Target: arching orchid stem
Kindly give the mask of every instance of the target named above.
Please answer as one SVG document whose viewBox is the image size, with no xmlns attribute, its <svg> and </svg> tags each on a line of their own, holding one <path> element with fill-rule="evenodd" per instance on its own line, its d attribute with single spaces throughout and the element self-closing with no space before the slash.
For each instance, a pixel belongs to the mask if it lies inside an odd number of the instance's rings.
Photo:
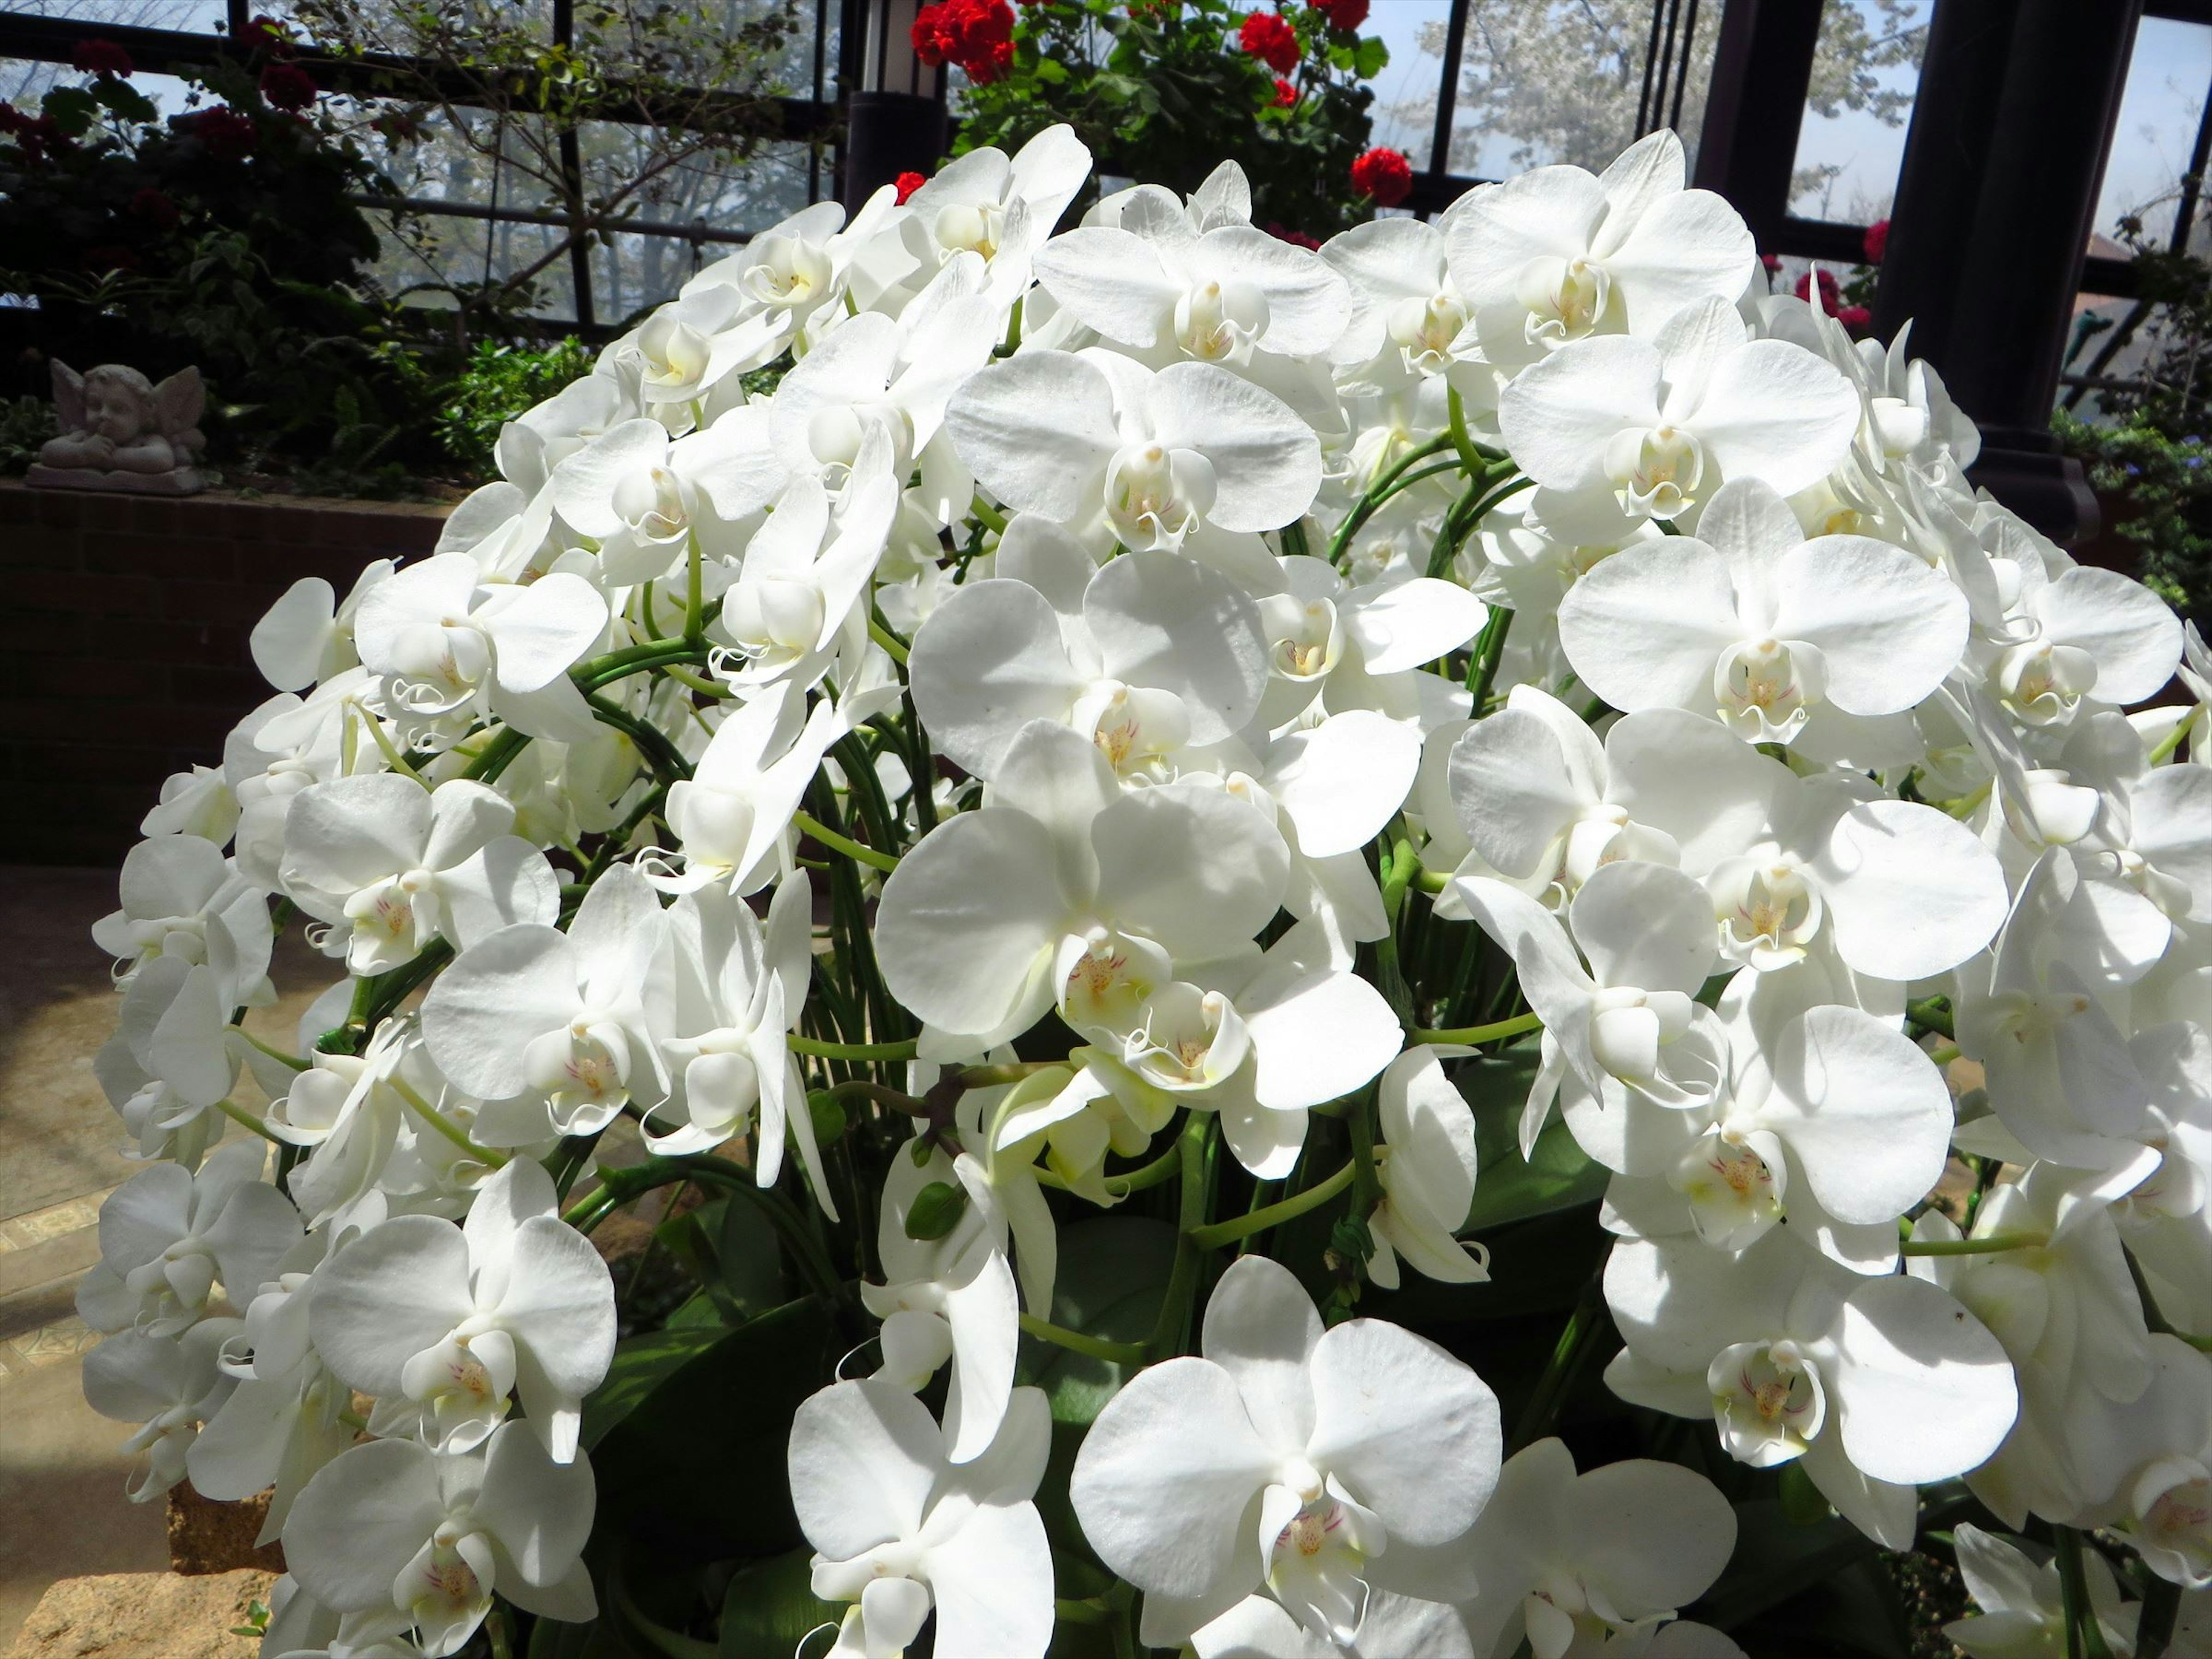
<svg viewBox="0 0 2212 1659">
<path fill-rule="evenodd" d="M 1413 1030 L 1410 1035 L 1413 1042 L 1425 1044 L 1477 1045 L 1516 1036 L 1543 1029 L 1541 1017 L 1533 1012 L 1494 1023 L 1460 1028 Z"/>
<path fill-rule="evenodd" d="M 2066 1633 L 2068 1659 L 2112 1659 L 2087 1591 L 2081 1535 L 2077 1528 L 2061 1527 L 2054 1528 Z"/>
<path fill-rule="evenodd" d="M 1371 483 L 1333 535 L 1326 556 L 1329 563 L 1340 564 L 1350 543 L 1371 516 L 1395 492 L 1401 479 L 1417 465 L 1452 447 L 1451 435 L 1444 433 L 1413 447 Z M 1459 464 L 1455 461 L 1441 470 L 1455 470 Z"/>
<path fill-rule="evenodd" d="M 1468 683 L 1473 714 L 1479 719 L 1485 711 L 1498 668 L 1514 613 L 1510 610 L 1493 607 L 1474 647 Z"/>
<path fill-rule="evenodd" d="M 899 860 L 896 855 L 880 851 L 844 836 L 823 824 L 810 814 L 802 810 L 793 812 L 793 823 L 805 834 L 828 848 L 887 873 L 897 868 Z"/>
<path fill-rule="evenodd" d="M 869 637 L 899 665 L 904 666 L 909 660 L 908 647 L 880 621 L 872 616 L 868 624 Z"/>
<path fill-rule="evenodd" d="M 1199 1228 L 1188 1236 L 1202 1249 L 1219 1249 L 1291 1219 L 1331 1200 L 1352 1185 L 1357 1171 L 1357 1160 L 1350 1160 L 1322 1182 L 1292 1196 L 1243 1215 Z"/>
<path fill-rule="evenodd" d="M 1901 1253 L 1908 1256 L 1945 1256 L 1999 1253 L 2019 1249 L 2039 1247 L 2049 1243 L 2049 1239 L 2040 1233 L 1995 1233 L 1985 1237 L 1955 1239 L 1905 1239 L 1900 1245 Z"/>
<path fill-rule="evenodd" d="M 275 1144 L 283 1144 L 264 1122 L 225 1097 L 215 1103 L 215 1109 L 258 1135 Z"/>
<path fill-rule="evenodd" d="M 384 1079 L 404 1101 L 434 1130 L 471 1157 L 495 1169 L 506 1165 L 510 1155 L 477 1144 L 461 1127 L 438 1110 L 411 1086 L 395 1075 Z"/>
<path fill-rule="evenodd" d="M 311 1064 L 308 1060 L 286 1053 L 258 1038 L 242 1026 L 234 1024 L 230 1028 L 261 1054 L 296 1073 L 309 1070 Z"/>
<path fill-rule="evenodd" d="M 1066 1067 L 1066 1062 L 1060 1060 L 1028 1061 L 965 1067 L 957 1073 L 963 1086 L 970 1088 L 991 1087 L 1018 1083 L 1036 1073 Z"/>
<path fill-rule="evenodd" d="M 1023 1313 L 1018 1316 L 1020 1330 L 1029 1336 L 1107 1363 L 1125 1365 L 1139 1365 L 1145 1362 L 1146 1350 L 1142 1344 L 1116 1342 L 1088 1336 Z"/>
<path fill-rule="evenodd" d="M 1952 1012 L 1948 1003 L 1938 998 L 1907 1002 L 1905 1011 L 1907 1017 L 1913 1024 L 1955 1041 L 1956 1036 Z"/>
<path fill-rule="evenodd" d="M 917 1041 L 911 1039 L 898 1042 L 875 1044 L 850 1044 L 825 1042 L 792 1033 L 785 1040 L 793 1052 L 819 1058 L 868 1062 L 895 1062 L 915 1059 Z"/>
</svg>

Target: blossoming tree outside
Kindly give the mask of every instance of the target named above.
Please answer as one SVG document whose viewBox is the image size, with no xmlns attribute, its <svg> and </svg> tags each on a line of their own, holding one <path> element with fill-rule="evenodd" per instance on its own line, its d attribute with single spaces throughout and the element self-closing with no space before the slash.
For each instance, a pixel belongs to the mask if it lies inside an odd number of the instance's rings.
<svg viewBox="0 0 2212 1659">
<path fill-rule="evenodd" d="M 1929 369 L 1764 286 L 1749 234 L 1658 134 L 1597 176 L 1555 167 L 1302 250 L 1253 228 L 1244 178 L 1225 165 L 1187 198 L 1140 186 L 1057 230 L 1091 157 L 1064 128 L 843 211 L 812 207 L 701 275 L 578 383 L 515 422 L 432 558 L 292 589 L 253 636 L 274 695 L 154 810 L 97 940 L 118 962 L 119 1025 L 97 1069 L 147 1167 L 104 1210 L 86 1389 L 146 1456 L 139 1492 L 273 1493 L 268 1530 L 286 1549 L 268 1654 L 582 1651 L 588 1620 L 666 1654 L 1035 1655 L 1727 1656 L 1744 1650 L 1682 1610 L 1808 1518 L 1895 1550 L 1943 1531 L 1984 1612 L 1954 1630 L 1972 1654 L 2201 1651 L 2212 1567 L 2211 659 L 2144 588 L 2074 562 L 1964 482 L 1978 440 Z M 592 1228 L 649 1189 L 684 1184 L 716 1200 L 716 1248 L 667 1328 L 624 1340 Z M 1512 1229 L 1540 1224 L 1583 1286 L 1530 1350 L 1424 1336 L 1542 1277 Z M 279 927 L 305 927 L 332 981 L 288 1045 L 246 1036 Z M 1626 1424 L 1692 1453 L 1579 1463 L 1556 1431 L 1600 1376 Z M 601 1138 L 627 1115 L 652 1156 L 603 1164 Z M 789 356 L 772 394 L 739 377 Z"/>
</svg>

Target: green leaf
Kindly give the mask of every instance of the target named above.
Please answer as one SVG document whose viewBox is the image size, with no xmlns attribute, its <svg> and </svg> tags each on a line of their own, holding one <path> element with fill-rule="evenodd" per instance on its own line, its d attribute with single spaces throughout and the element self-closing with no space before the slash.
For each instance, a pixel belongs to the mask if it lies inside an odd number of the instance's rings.
<svg viewBox="0 0 2212 1659">
<path fill-rule="evenodd" d="M 1135 1343 L 1149 1337 L 1159 1313 L 1175 1253 L 1176 1234 L 1170 1224 L 1145 1218 L 1109 1215 L 1078 1223 L 1061 1230 L 1051 1322 L 1107 1340 Z M 1025 1338 L 1022 1343 L 1024 1379 L 1046 1389 L 1055 1422 L 1087 1426 L 1121 1385 L 1130 1369 Z"/>
<path fill-rule="evenodd" d="M 732 1577 L 724 1598 L 719 1643 L 719 1659 L 789 1659 L 806 1634 L 826 1622 L 834 1625 L 841 1620 L 846 1607 L 817 1600 L 811 1591 L 811 1552 L 804 1547 L 749 1565 Z"/>
<path fill-rule="evenodd" d="M 945 1237 L 957 1223 L 968 1206 L 968 1194 L 963 1188 L 946 1182 L 931 1182 L 921 1189 L 910 1205 L 903 1226 L 908 1237 L 919 1241 L 933 1241 Z"/>
<path fill-rule="evenodd" d="M 1360 79 L 1372 79 L 1386 67 L 1390 60 L 1386 43 L 1380 37 L 1369 37 L 1360 40 L 1353 56 L 1353 70 Z"/>
<path fill-rule="evenodd" d="M 629 1380 L 613 1405 L 597 1405 L 605 1389 L 587 1401 L 586 1436 L 598 1480 L 599 1528 L 611 1535 L 631 1538 L 670 1559 L 706 1560 L 779 1553 L 801 1542 L 788 1492 L 786 1459 L 792 1419 L 800 1403 L 828 1382 L 842 1341 L 823 1303 L 811 1297 L 787 1304 L 725 1334 L 692 1327 L 632 1340 L 644 1376 Z"/>
<path fill-rule="evenodd" d="M 1067 69 L 1056 59 L 1041 57 L 1035 68 L 1036 79 L 1048 85 L 1057 85 L 1065 82 L 1068 77 Z"/>
<path fill-rule="evenodd" d="M 1536 1044 L 1518 1045 L 1496 1059 L 1481 1058 L 1466 1066 L 1456 1083 L 1475 1114 L 1479 1169 L 1473 1205 L 1462 1231 L 1477 1231 L 1597 1201 L 1604 1193 L 1610 1172 L 1582 1152 L 1564 1122 L 1555 1116 L 1540 1133 L 1528 1159 L 1523 1161 L 1518 1147 L 1519 1119 L 1540 1058 Z"/>
</svg>

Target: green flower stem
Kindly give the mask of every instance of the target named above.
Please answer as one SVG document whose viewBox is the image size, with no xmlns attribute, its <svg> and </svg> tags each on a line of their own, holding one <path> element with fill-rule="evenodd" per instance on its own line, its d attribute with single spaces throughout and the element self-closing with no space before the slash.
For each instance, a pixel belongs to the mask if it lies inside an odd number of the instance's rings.
<svg viewBox="0 0 2212 1659">
<path fill-rule="evenodd" d="M 971 502 L 969 514 L 986 528 L 995 533 L 1003 534 L 1007 526 L 1004 516 L 990 507 L 978 494 Z"/>
<path fill-rule="evenodd" d="M 687 585 L 684 638 L 686 644 L 695 649 L 703 649 L 705 617 L 702 584 L 703 554 L 696 532 L 694 528 L 687 533 L 686 581 Z"/>
<path fill-rule="evenodd" d="M 2178 1616 L 2181 1587 L 2170 1580 L 2152 1577 L 2144 1595 L 2136 1636 L 2135 1659 L 2162 1659 L 2171 1642 Z"/>
<path fill-rule="evenodd" d="M 894 1062 L 916 1059 L 916 1040 L 877 1044 L 858 1044 L 823 1042 L 793 1033 L 787 1035 L 786 1042 L 793 1052 L 820 1058 L 867 1062 Z"/>
<path fill-rule="evenodd" d="M 827 1256 L 793 1206 L 778 1191 L 759 1188 L 751 1171 L 729 1160 L 706 1153 L 678 1157 L 650 1157 L 637 1164 L 607 1171 L 601 1186 L 563 1212 L 565 1222 L 585 1231 L 614 1210 L 660 1187 L 693 1180 L 743 1199 L 762 1210 L 794 1256 L 813 1288 L 827 1300 L 836 1300 L 841 1283 Z"/>
<path fill-rule="evenodd" d="M 1461 1028 L 1434 1030 L 1415 1030 L 1409 1034 L 1416 1043 L 1474 1046 L 1516 1036 L 1542 1029 L 1542 1019 L 1537 1013 L 1530 1012 L 1495 1023 Z"/>
<path fill-rule="evenodd" d="M 961 1069 L 960 1079 L 964 1086 L 970 1088 L 1001 1086 L 1018 1083 L 1039 1072 L 1058 1069 L 1073 1070 L 1064 1060 L 1043 1060 L 969 1066 Z"/>
<path fill-rule="evenodd" d="M 665 664 L 657 670 L 679 684 L 699 694 L 722 700 L 731 699 L 736 695 L 728 686 L 694 673 L 689 670 L 672 664 Z"/>
<path fill-rule="evenodd" d="M 274 1144 L 283 1144 L 266 1126 L 264 1122 L 226 1097 L 215 1103 L 215 1109 L 262 1138 Z"/>
<path fill-rule="evenodd" d="M 882 648 L 901 666 L 906 665 L 909 659 L 909 648 L 879 620 L 872 616 L 868 624 L 868 632 L 871 639 Z"/>
<path fill-rule="evenodd" d="M 2076 1528 L 2061 1527 L 2053 1528 L 2057 1543 L 2057 1562 L 2060 1577 L 2069 1659 L 2112 1659 L 2087 1592 L 2081 1534 Z"/>
<path fill-rule="evenodd" d="M 1488 699 L 1499 666 L 1514 614 L 1510 609 L 1493 607 L 1478 639 L 1470 665 L 1468 687 L 1470 693 L 1473 715 L 1480 719 Z"/>
<path fill-rule="evenodd" d="M 456 1124 L 427 1102 L 419 1092 L 395 1074 L 384 1079 L 395 1092 L 434 1130 L 471 1157 L 494 1168 L 503 1167 L 509 1160 L 509 1155 L 477 1144 Z"/>
<path fill-rule="evenodd" d="M 1486 471 L 1485 463 L 1476 451 L 1466 423 L 1463 401 L 1458 389 L 1448 386 L 1449 434 L 1461 465 L 1471 477 Z"/>
<path fill-rule="evenodd" d="M 2013 1232 L 1956 1239 L 1904 1239 L 1899 1249 L 1905 1256 L 1949 1256 L 1999 1253 L 2020 1249 L 2040 1247 L 2051 1242 L 2045 1235 L 2030 1232 Z"/>
<path fill-rule="evenodd" d="M 1422 461 L 1451 448 L 1450 434 L 1443 434 L 1415 447 L 1377 477 L 1370 484 L 1332 537 L 1326 556 L 1328 562 L 1340 565 L 1351 540 L 1395 491 L 1407 474 Z"/>
<path fill-rule="evenodd" d="M 2193 705 L 2148 755 L 2147 764 L 2155 766 L 2169 759 L 2178 750 L 2185 739 L 2190 726 L 2206 705 L 2198 703 Z"/>
<path fill-rule="evenodd" d="M 1094 1338 L 1022 1313 L 1018 1316 L 1020 1330 L 1029 1336 L 1107 1363 L 1125 1365 L 1143 1364 L 1147 1352 L 1144 1344 L 1117 1342 Z"/>
<path fill-rule="evenodd" d="M 1323 1182 L 1291 1197 L 1243 1215 L 1202 1227 L 1188 1235 L 1201 1249 L 1217 1249 L 1290 1220 L 1328 1202 L 1352 1185 L 1357 1171 L 1357 1160 L 1350 1160 Z"/>
<path fill-rule="evenodd" d="M 856 860 L 887 872 L 896 869 L 899 860 L 896 855 L 883 852 L 851 839 L 829 828 L 804 811 L 796 811 L 792 820 L 799 830 L 823 845 Z"/>
<path fill-rule="evenodd" d="M 1163 1358 L 1177 1351 L 1197 1289 L 1199 1273 L 1205 1250 L 1195 1237 L 1204 1228 L 1212 1187 L 1212 1139 L 1218 1122 L 1214 1114 L 1194 1112 L 1188 1113 L 1179 1139 L 1181 1185 L 1178 1206 L 1178 1237 L 1170 1277 L 1156 1324 L 1144 1347 L 1151 1359 Z"/>
<path fill-rule="evenodd" d="M 1946 1038 L 1956 1042 L 1956 1035 L 1953 1012 L 1948 1004 L 1937 998 L 1907 1003 L 1905 1012 L 1910 1021 L 1927 1030 L 1936 1031 Z"/>
<path fill-rule="evenodd" d="M 1121 1197 L 1158 1185 L 1171 1178 L 1179 1171 L 1182 1162 L 1182 1148 L 1179 1141 L 1158 1158 L 1124 1175 L 1105 1176 L 1104 1181 L 1109 1191 Z"/>
<path fill-rule="evenodd" d="M 684 641 L 658 641 L 610 653 L 580 664 L 570 670 L 570 678 L 586 692 L 598 691 L 609 684 L 635 673 L 659 669 L 672 663 L 697 667 L 706 666 L 708 653 L 703 644 Z"/>
<path fill-rule="evenodd" d="M 262 1041 L 246 1030 L 242 1025 L 235 1024 L 229 1027 L 261 1054 L 296 1073 L 309 1070 L 312 1063 L 308 1060 L 289 1054 Z"/>
</svg>

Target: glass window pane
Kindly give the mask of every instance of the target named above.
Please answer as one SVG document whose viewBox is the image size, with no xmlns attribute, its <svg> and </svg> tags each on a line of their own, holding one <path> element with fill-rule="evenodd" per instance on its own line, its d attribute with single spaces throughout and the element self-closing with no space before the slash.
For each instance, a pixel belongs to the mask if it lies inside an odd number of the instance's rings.
<svg viewBox="0 0 2212 1659">
<path fill-rule="evenodd" d="M 1450 138 L 1449 167 L 1455 173 L 1495 179 L 1547 163 L 1569 163 L 1601 170 L 1634 139 L 1656 7 L 1667 0 L 1471 0 L 1462 50 L 1462 69 Z M 1678 125 L 1691 147 L 1700 125 L 1722 7 L 1710 0 L 1697 8 Z M 1680 23 L 1687 23 L 1689 7 L 1670 9 Z M 1440 56 L 1443 44 L 1439 29 L 1432 36 Z M 1674 62 L 1686 55 L 1677 40 Z"/>
<path fill-rule="evenodd" d="M 67 64 L 31 60 L 0 59 L 0 100 L 27 110 L 35 108 L 42 98 L 57 85 L 76 86 L 90 81 Z M 141 70 L 131 76 L 130 84 L 149 99 L 163 116 L 180 113 L 206 100 L 206 95 L 192 84 L 173 76 L 152 74 Z"/>
<path fill-rule="evenodd" d="M 381 235 L 384 251 L 373 272 L 383 292 L 405 304 L 432 309 L 452 309 L 449 288 L 478 286 L 488 281 L 505 281 L 527 271 L 528 300 L 518 308 L 529 315 L 569 321 L 576 316 L 570 262 L 565 252 L 555 253 L 565 234 L 554 228 L 427 214 L 410 216 L 405 228 L 396 228 L 391 214 L 373 210 L 368 215 Z"/>
<path fill-rule="evenodd" d="M 588 198 L 619 216 L 675 226 L 701 222 L 714 229 L 750 232 L 765 228 L 806 205 L 809 198 L 809 147 L 792 142 L 761 143 L 750 155 L 672 130 L 586 122 L 579 135 Z"/>
<path fill-rule="evenodd" d="M 228 17 L 225 0 L 9 0 L 4 10 L 45 17 L 78 19 L 95 23 L 204 33 L 216 33 Z"/>
<path fill-rule="evenodd" d="M 1372 143 L 1395 148 L 1407 155 L 1416 170 L 1426 170 L 1431 163 L 1437 94 L 1443 70 L 1442 57 L 1449 11 L 1449 0 L 1375 0 L 1361 33 L 1380 37 L 1388 47 L 1390 61 L 1373 81 Z"/>
<path fill-rule="evenodd" d="M 1790 211 L 1801 218 L 1864 225 L 1887 217 L 1894 197 L 1931 9 L 1931 0 L 1826 0 L 1810 88 L 1793 166 Z"/>
<path fill-rule="evenodd" d="M 2120 236 L 2130 218 L 2141 223 L 2138 239 L 2162 246 L 2172 239 L 2175 211 L 2208 91 L 2212 91 L 2212 25 L 2147 16 L 2140 24 L 2106 168 L 2094 230 L 2103 236 Z"/>
</svg>

